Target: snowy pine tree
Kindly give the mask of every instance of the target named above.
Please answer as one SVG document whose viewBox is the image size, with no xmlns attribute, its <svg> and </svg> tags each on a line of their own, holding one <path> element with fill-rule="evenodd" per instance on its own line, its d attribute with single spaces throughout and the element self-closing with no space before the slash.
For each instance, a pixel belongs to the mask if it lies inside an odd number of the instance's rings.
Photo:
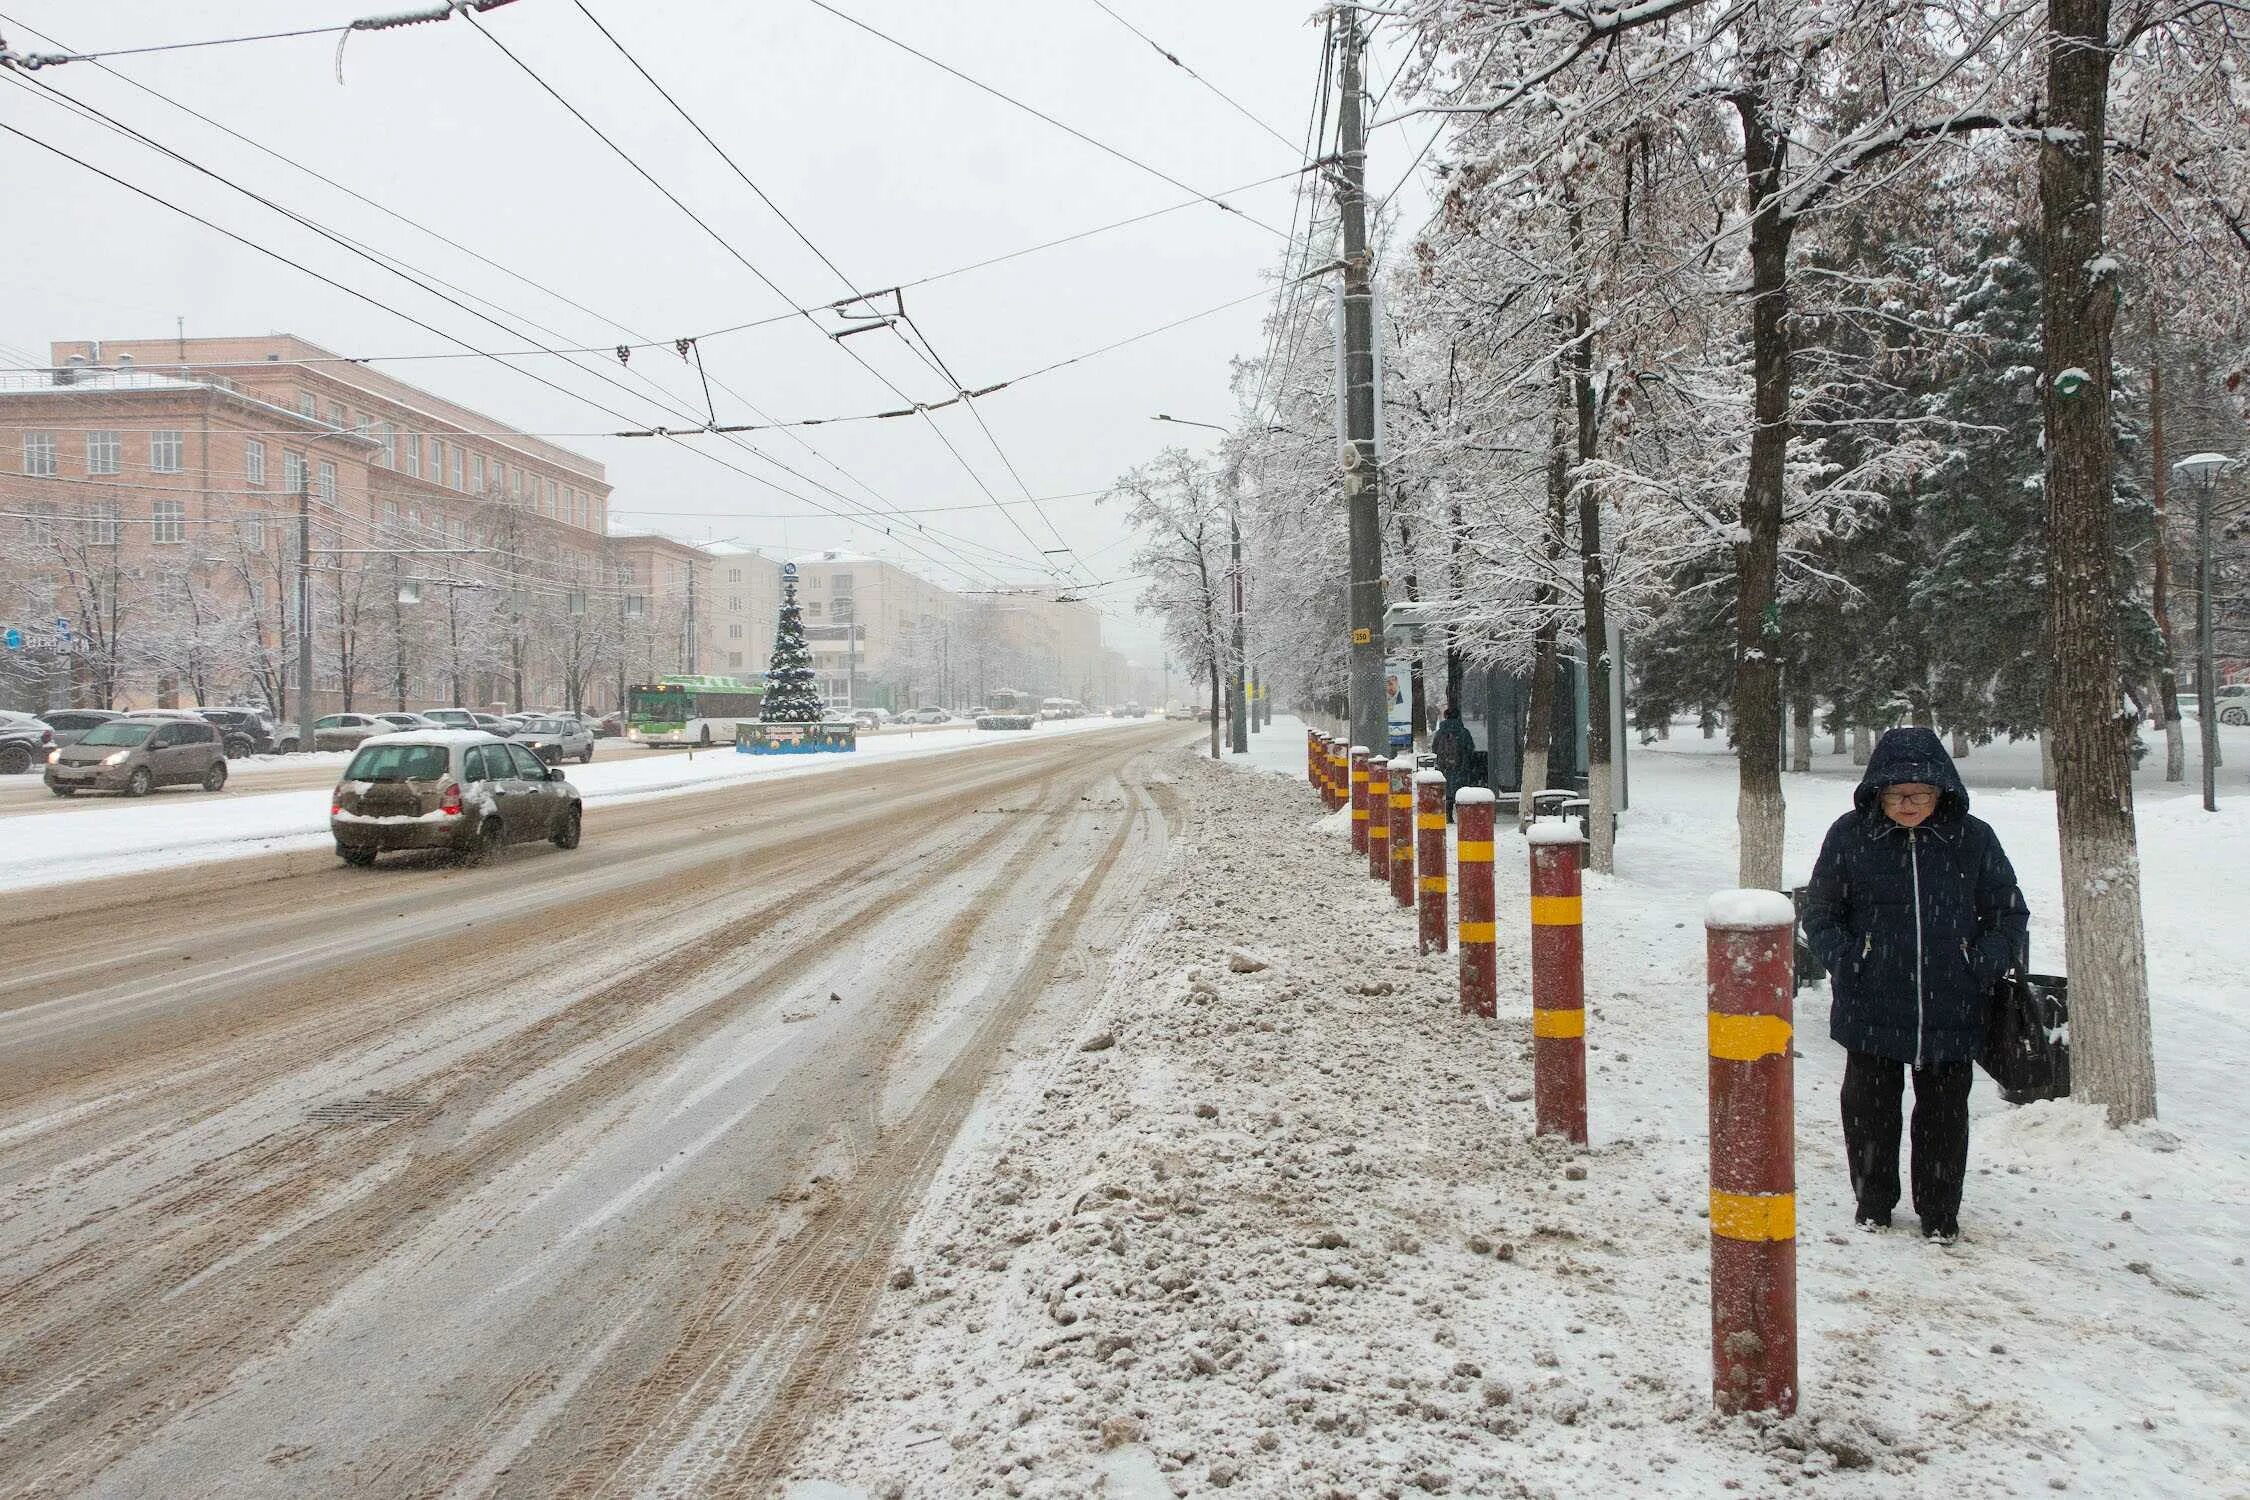
<svg viewBox="0 0 2250 1500">
<path fill-rule="evenodd" d="M 806 639 L 797 592 L 797 575 L 794 563 L 783 566 L 782 593 L 775 644 L 771 656 L 761 714 L 763 723 L 818 723 L 824 716 L 824 705 L 815 681 L 812 653 Z"/>
</svg>

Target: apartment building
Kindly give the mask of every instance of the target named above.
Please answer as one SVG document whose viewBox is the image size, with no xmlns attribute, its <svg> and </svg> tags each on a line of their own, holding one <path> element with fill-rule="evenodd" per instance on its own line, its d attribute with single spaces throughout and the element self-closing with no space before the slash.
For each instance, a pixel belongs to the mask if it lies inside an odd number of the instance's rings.
<svg viewBox="0 0 2250 1500">
<path fill-rule="evenodd" d="M 778 619 L 781 589 L 781 563 L 757 550 L 726 542 L 702 543 L 702 549 L 712 557 L 709 618 L 704 634 L 706 670 L 729 675 L 748 675 L 764 672 L 770 663 Z"/>
<path fill-rule="evenodd" d="M 799 577 L 799 600 L 821 690 L 832 704 L 843 706 L 879 705 L 901 709 L 912 702 L 935 703 L 947 694 L 949 631 L 959 596 L 888 561 L 847 551 L 824 551 L 795 559 Z"/>
<path fill-rule="evenodd" d="M 293 711 L 297 565 L 301 533 L 310 544 L 316 707 L 595 702 L 628 651 L 674 671 L 688 644 L 676 648 L 626 612 L 633 593 L 657 594 L 679 551 L 630 559 L 648 588 L 620 587 L 607 532 L 610 489 L 600 463 L 291 337 L 75 342 L 53 344 L 50 370 L 0 375 L 0 616 L 35 628 L 0 689 L 29 704 L 259 701 Z"/>
</svg>

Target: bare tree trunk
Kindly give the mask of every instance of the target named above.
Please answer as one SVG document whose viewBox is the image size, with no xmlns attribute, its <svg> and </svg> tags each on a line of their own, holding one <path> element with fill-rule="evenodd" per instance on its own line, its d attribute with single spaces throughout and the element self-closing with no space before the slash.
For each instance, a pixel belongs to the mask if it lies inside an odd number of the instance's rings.
<svg viewBox="0 0 2250 1500">
<path fill-rule="evenodd" d="M 1971 745 L 1963 730 L 1956 728 L 1950 731 L 1950 753 L 1953 759 L 1957 761 L 1968 759 L 1971 754 Z"/>
<path fill-rule="evenodd" d="M 1829 722 L 1831 737 L 1830 754 L 1840 756 L 1848 754 L 1847 741 L 1847 728 L 1842 711 L 1837 707 L 1832 707 Z"/>
<path fill-rule="evenodd" d="M 2105 256 L 2105 125 L 2111 54 L 2108 0 L 2049 0 L 2046 66 L 2049 124 L 2038 153 L 2042 228 L 2043 383 L 2051 673 L 2047 717 L 2054 728 L 2067 971 L 2071 981 L 2073 1094 L 2102 1105 L 2113 1125 L 2155 1117 L 2156 1101 L 2129 747 L 2118 721 L 2119 673 L 2113 586 L 2111 360 L 2116 270 Z"/>
<path fill-rule="evenodd" d="M 1762 90 L 1753 86 L 1734 97 L 1744 132 L 1750 228 L 1754 417 L 1740 517 L 1744 539 L 1735 545 L 1737 654 L 1733 700 L 1733 728 L 1739 774 L 1737 818 L 1739 849 L 1738 883 L 1744 888 L 1777 889 L 1781 886 L 1786 811 L 1780 784 L 1780 730 L 1779 668 L 1783 639 L 1777 594 L 1778 558 L 1789 429 L 1791 358 L 1787 272 L 1791 227 L 1775 207 L 1788 141 Z"/>
<path fill-rule="evenodd" d="M 1546 789 L 1557 682 L 1557 640 L 1560 623 L 1555 611 L 1556 589 L 1551 580 L 1558 571 L 1566 545 L 1568 475 L 1572 413 L 1567 390 L 1559 378 L 1556 385 L 1557 407 L 1552 433 L 1548 471 L 1547 566 L 1534 598 L 1541 615 L 1534 636 L 1534 657 L 1518 807 L 1519 828 L 1529 827 L 1534 795 Z"/>
<path fill-rule="evenodd" d="M 1612 725 L 1610 715 L 1611 663 L 1607 647 L 1606 574 L 1599 498 L 1593 485 L 1578 485 L 1583 637 L 1587 706 L 1588 868 L 1606 873 L 1615 870 L 1615 792 L 1612 774 Z M 1598 439 L 1598 412 L 1591 374 L 1591 324 L 1588 309 L 1581 305 L 1572 312 L 1569 364 L 1577 459 L 1582 463 L 1595 457 Z M 1572 226 L 1573 242 L 1579 237 L 1575 209 Z"/>
<path fill-rule="evenodd" d="M 1210 708 L 1211 712 L 1210 750 L 1211 758 L 1218 761 L 1221 757 L 1222 692 L 1221 687 L 1221 675 L 1215 651 L 1209 673 Z"/>
<path fill-rule="evenodd" d="M 1855 723 L 1851 728 L 1850 759 L 1854 766 L 1865 766 L 1869 761 L 1872 753 L 1873 733 L 1869 726 Z"/>
<path fill-rule="evenodd" d="M 1811 767 L 1814 711 L 1814 701 L 1809 687 L 1801 687 L 1794 693 L 1791 706 L 1792 722 L 1792 770 L 1799 773 L 1808 773 Z"/>
<path fill-rule="evenodd" d="M 2175 645 L 2169 610 L 2169 541 L 2166 523 L 2168 460 L 2164 427 L 2162 354 L 2160 316 L 2160 289 L 2152 277 L 2148 292 L 2150 442 L 2154 523 L 2152 608 L 2162 644 L 2162 657 L 2156 685 L 2157 703 L 2165 734 L 2165 780 L 2169 783 L 2185 782 L 2185 740 L 2178 703 Z"/>
</svg>

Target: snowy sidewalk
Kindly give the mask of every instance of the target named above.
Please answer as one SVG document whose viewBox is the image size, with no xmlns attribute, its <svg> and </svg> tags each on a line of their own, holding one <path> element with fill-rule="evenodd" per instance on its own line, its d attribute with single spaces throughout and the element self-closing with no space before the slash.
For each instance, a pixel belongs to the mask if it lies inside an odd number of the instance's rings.
<svg viewBox="0 0 2250 1500">
<path fill-rule="evenodd" d="M 2250 1495 L 2250 1185 L 2245 1124 L 2213 1084 L 2250 1066 L 2238 1008 L 2242 971 L 2159 992 L 2160 1081 L 2179 1084 L 2166 1124 L 2113 1133 L 2067 1103 L 2006 1111 L 1980 1082 L 1962 1245 L 1853 1233 L 1833 1113 L 1841 1054 L 1825 1039 L 1825 993 L 1799 995 L 1798 1121 L 1803 1410 L 1790 1421 L 1717 1419 L 1709 1399 L 1701 893 L 1727 881 L 1732 810 L 1707 762 L 1643 756 L 1620 877 L 1587 881 L 1591 1151 L 1531 1138 L 1523 850 L 1506 834 L 1500 852 L 1501 1018 L 1496 1024 L 1459 1018 L 1452 956 L 1415 956 L 1412 924 L 1365 875 L 1297 775 L 1240 775 L 1183 754 L 1176 763 L 1190 828 L 1170 903 L 1114 956 L 1106 1003 L 1054 1054 L 1026 1059 L 964 1134 L 905 1241 L 845 1405 L 800 1451 L 803 1497 L 1110 1496 L 1717 1495 Z M 1278 720 L 1259 761 L 1301 772 L 1302 732 Z M 2037 851 L 2016 854 L 2038 907 Z"/>
</svg>

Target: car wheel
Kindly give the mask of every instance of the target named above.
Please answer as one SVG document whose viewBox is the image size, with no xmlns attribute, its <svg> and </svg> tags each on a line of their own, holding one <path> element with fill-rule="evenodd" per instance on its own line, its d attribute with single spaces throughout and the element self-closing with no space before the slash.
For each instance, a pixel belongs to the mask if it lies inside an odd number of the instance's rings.
<svg viewBox="0 0 2250 1500">
<path fill-rule="evenodd" d="M 338 856 L 348 865 L 362 868 L 372 866 L 376 861 L 378 850 L 371 848 L 361 848 L 339 843 L 336 846 Z"/>
<path fill-rule="evenodd" d="M 126 795 L 136 798 L 146 796 L 154 786 L 153 774 L 150 769 L 144 766 L 131 773 L 125 788 Z"/>
<path fill-rule="evenodd" d="M 0 748 L 0 774 L 21 774 L 29 771 L 33 763 L 33 754 L 29 746 L 21 744 L 12 744 Z"/>
<path fill-rule="evenodd" d="M 594 758 L 594 752 L 593 747 L 589 746 L 585 752 L 580 756 L 580 764 L 589 766 Z"/>
<path fill-rule="evenodd" d="M 76 795 L 78 788 L 71 786 L 54 785 L 49 788 L 53 795 L 59 798 L 68 798 Z"/>
<path fill-rule="evenodd" d="M 710 730 L 706 727 L 700 731 L 698 743 L 700 748 L 707 749 L 711 747 L 712 741 Z"/>
<path fill-rule="evenodd" d="M 501 821 L 496 817 L 488 817 L 480 823 L 473 843 L 466 854 L 466 861 L 474 866 L 487 864 L 497 857 L 505 844 L 505 834 Z"/>
<path fill-rule="evenodd" d="M 207 770 L 201 784 L 205 792 L 216 793 L 222 791 L 227 783 L 228 775 L 228 768 L 224 760 L 212 764 Z"/>
<path fill-rule="evenodd" d="M 246 758 L 255 753 L 255 743 L 246 737 L 231 737 L 224 742 L 223 750 L 228 759 Z"/>
<path fill-rule="evenodd" d="M 567 813 L 561 826 L 552 837 L 552 841 L 557 848 L 565 850 L 575 849 L 581 842 L 582 814 L 579 808 L 573 807 Z"/>
<path fill-rule="evenodd" d="M 2250 710 L 2239 708 L 2230 708 L 2221 712 L 2219 716 L 2221 723 L 2231 725 L 2243 725 L 2250 722 Z"/>
</svg>

